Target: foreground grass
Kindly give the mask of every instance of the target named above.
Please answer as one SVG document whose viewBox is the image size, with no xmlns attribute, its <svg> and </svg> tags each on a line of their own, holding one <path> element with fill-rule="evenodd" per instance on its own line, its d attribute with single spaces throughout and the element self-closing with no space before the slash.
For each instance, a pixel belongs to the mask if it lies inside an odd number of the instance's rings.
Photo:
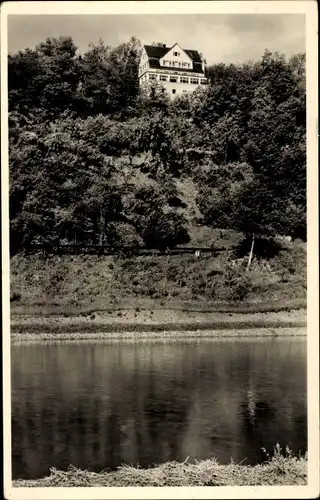
<svg viewBox="0 0 320 500">
<path fill-rule="evenodd" d="M 33 480 L 17 480 L 12 482 L 14 487 L 114 487 L 151 486 L 155 487 L 174 486 L 258 486 L 287 485 L 307 485 L 307 457 L 299 458 L 286 456 L 276 453 L 268 462 L 254 466 L 240 465 L 232 463 L 225 465 L 219 465 L 215 459 L 211 459 L 200 461 L 194 464 L 188 463 L 168 462 L 158 466 L 146 469 L 125 465 L 119 467 L 117 471 L 113 472 L 104 471 L 100 473 L 96 473 L 85 470 L 79 470 L 71 465 L 67 471 L 63 471 L 51 468 L 49 477 Z"/>
</svg>

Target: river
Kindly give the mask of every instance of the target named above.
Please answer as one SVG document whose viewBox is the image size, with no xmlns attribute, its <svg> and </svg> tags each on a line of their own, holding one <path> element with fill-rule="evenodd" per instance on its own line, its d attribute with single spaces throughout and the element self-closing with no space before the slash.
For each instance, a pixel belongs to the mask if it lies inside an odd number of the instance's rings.
<svg viewBox="0 0 320 500">
<path fill-rule="evenodd" d="M 12 346 L 12 478 L 38 478 L 48 475 L 50 466 L 66 470 L 70 463 L 76 467 L 99 471 L 108 468 L 114 469 L 122 463 L 139 464 L 143 467 L 171 460 L 181 461 L 216 457 L 220 463 L 239 462 L 253 464 L 261 462 L 265 457 L 262 446 L 270 452 L 278 441 L 284 448 L 287 444 L 295 452 L 307 450 L 306 338 L 288 338 L 169 341 L 127 341 L 17 344 Z"/>
</svg>

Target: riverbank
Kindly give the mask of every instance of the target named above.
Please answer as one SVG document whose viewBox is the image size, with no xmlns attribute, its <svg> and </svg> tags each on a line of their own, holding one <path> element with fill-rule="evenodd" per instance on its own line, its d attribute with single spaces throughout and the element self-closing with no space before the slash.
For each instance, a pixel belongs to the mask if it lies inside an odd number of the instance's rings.
<svg viewBox="0 0 320 500">
<path fill-rule="evenodd" d="M 307 336 L 307 328 L 286 328 L 276 327 L 274 328 L 229 329 L 219 330 L 188 330 L 178 331 L 174 330 L 170 331 L 166 330 L 152 331 L 122 331 L 100 332 L 51 333 L 47 332 L 11 333 L 11 339 L 12 343 L 47 341 L 78 341 L 85 340 L 89 341 L 110 340 L 170 340 L 214 339 L 229 338 L 245 338 L 250 339 L 259 337 L 266 338 L 291 337 Z"/>
<path fill-rule="evenodd" d="M 225 255 L 202 255 L 198 257 L 188 255 L 158 256 L 98 256 L 16 255 L 11 260 L 10 267 L 11 333 L 14 340 L 25 338 L 31 339 L 134 338 L 189 338 L 254 335 L 300 335 L 302 331 L 306 332 L 306 257 L 304 247 L 296 243 L 281 242 L 281 251 L 271 260 L 255 259 L 250 270 L 246 271 L 246 262 L 235 257 L 231 260 Z"/>
<path fill-rule="evenodd" d="M 267 462 L 253 466 L 243 465 L 231 463 L 227 465 L 221 465 L 214 459 L 203 460 L 192 464 L 188 463 L 168 462 L 156 467 L 145 469 L 125 465 L 120 467 L 114 472 L 105 471 L 98 473 L 78 469 L 71 466 L 66 472 L 51 467 L 50 476 L 32 480 L 13 480 L 13 487 L 111 487 L 154 486 L 158 487 L 173 486 L 240 486 L 307 485 L 307 458 L 286 457 L 278 453 Z"/>
<path fill-rule="evenodd" d="M 50 315 L 11 315 L 11 337 L 13 341 L 30 340 L 71 340 L 94 339 L 163 339 L 241 337 L 249 337 L 266 336 L 270 337 L 306 335 L 306 310 L 302 309 L 290 311 L 243 313 L 231 313 L 187 310 L 156 309 L 134 310 L 121 310 L 97 311 L 89 316 L 85 315 L 67 316 L 48 314 Z"/>
</svg>

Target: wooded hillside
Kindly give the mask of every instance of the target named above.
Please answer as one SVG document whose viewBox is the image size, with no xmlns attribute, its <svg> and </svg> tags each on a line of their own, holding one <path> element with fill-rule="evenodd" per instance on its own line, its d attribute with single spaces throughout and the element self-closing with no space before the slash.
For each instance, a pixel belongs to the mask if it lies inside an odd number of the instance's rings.
<svg viewBox="0 0 320 500">
<path fill-rule="evenodd" d="M 66 38 L 48 39 L 34 48 L 9 55 L 8 66 L 9 89 L 11 254 L 19 253 L 31 242 L 45 242 L 105 244 L 142 244 L 152 248 L 170 248 L 188 243 L 196 231 L 203 235 L 210 227 L 234 230 L 244 235 L 240 243 L 247 253 L 254 234 L 257 240 L 281 235 L 306 240 L 306 119 L 305 54 L 297 54 L 288 59 L 281 54 L 266 52 L 260 61 L 237 65 L 214 64 L 206 68 L 210 86 L 171 101 L 156 85 L 149 94 L 139 90 L 137 74 L 141 43 L 134 38 L 118 47 L 108 47 L 101 42 L 80 55 L 72 39 Z"/>
</svg>

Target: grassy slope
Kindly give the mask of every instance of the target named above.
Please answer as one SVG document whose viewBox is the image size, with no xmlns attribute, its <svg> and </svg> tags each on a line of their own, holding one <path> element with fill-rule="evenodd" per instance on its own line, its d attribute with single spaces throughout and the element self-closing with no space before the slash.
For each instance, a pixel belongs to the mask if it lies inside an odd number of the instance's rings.
<svg viewBox="0 0 320 500">
<path fill-rule="evenodd" d="M 306 256 L 305 245 L 294 242 L 281 241 L 281 251 L 270 260 L 254 260 L 250 271 L 246 272 L 247 257 L 243 259 L 235 259 L 231 252 L 224 252 L 215 256 L 204 254 L 197 258 L 191 255 L 162 256 L 158 257 L 146 256 L 127 258 L 108 256 L 53 256 L 46 258 L 34 255 L 27 256 L 17 255 L 11 259 L 11 296 L 21 297 L 18 301 L 11 303 L 12 314 L 61 314 L 65 315 L 90 314 L 96 311 L 116 311 L 118 319 L 122 309 L 131 310 L 141 309 L 152 310 L 191 310 L 235 312 L 246 311 L 264 312 L 301 307 L 306 305 Z M 191 178 L 187 176 L 175 181 L 179 195 L 185 203 L 185 208 L 181 210 L 188 221 L 188 229 L 191 239 L 188 245 L 231 249 L 241 242 L 243 235 L 231 230 L 217 230 L 197 224 L 200 214 L 196 203 L 197 187 Z M 130 173 L 133 182 L 143 186 L 153 182 L 135 166 Z M 132 234 L 123 229 L 123 244 L 130 244 Z M 142 159 L 137 157 L 133 161 L 140 163 Z M 124 178 L 120 176 L 118 182 L 123 184 Z M 171 320 L 177 322 L 176 315 Z"/>
<path fill-rule="evenodd" d="M 306 260 L 305 251 L 300 245 L 287 243 L 278 255 L 269 261 L 255 260 L 250 271 L 246 272 L 246 261 L 241 259 L 230 261 L 226 253 L 196 257 L 191 255 L 123 258 L 110 256 L 53 256 L 45 258 L 35 255 L 28 256 L 16 255 L 11 262 L 11 293 L 21 295 L 20 299 L 11 303 L 11 331 L 14 339 L 50 339 L 51 335 L 70 338 L 116 337 L 121 338 L 142 338 L 147 331 L 149 338 L 180 338 L 183 331 L 195 337 L 237 336 L 252 335 L 252 329 L 260 330 L 260 335 L 276 335 L 274 329 L 281 327 L 284 336 L 306 334 L 305 287 Z"/>
<path fill-rule="evenodd" d="M 46 258 L 38 255 L 23 256 L 18 254 L 11 259 L 11 295 L 16 294 L 21 299 L 12 303 L 12 312 L 24 306 L 62 306 L 66 309 L 88 310 L 146 307 L 151 303 L 157 306 L 186 307 L 191 303 L 211 309 L 214 303 L 276 303 L 285 306 L 288 301 L 295 302 L 304 301 L 306 296 L 306 252 L 302 245 L 286 242 L 278 255 L 269 260 L 255 260 L 250 271 L 246 272 L 246 259 L 229 259 L 230 255 L 227 251 L 215 256 L 204 254 L 197 258 L 191 255 L 158 256 L 140 256 L 129 258 L 109 256 L 50 256 Z"/>
</svg>

